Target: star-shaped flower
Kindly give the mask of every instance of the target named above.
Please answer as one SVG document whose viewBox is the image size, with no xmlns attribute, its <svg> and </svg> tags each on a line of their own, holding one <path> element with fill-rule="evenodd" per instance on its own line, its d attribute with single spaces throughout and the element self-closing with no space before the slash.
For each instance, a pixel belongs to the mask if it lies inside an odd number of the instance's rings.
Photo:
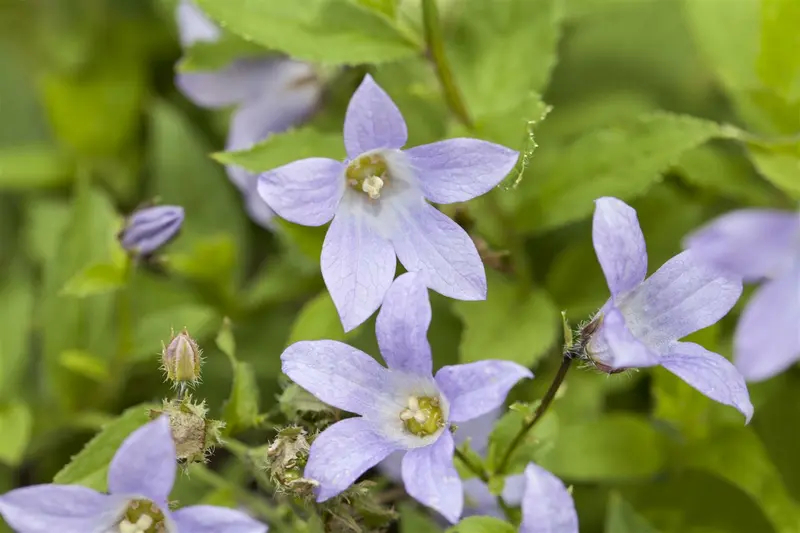
<svg viewBox="0 0 800 533">
<path fill-rule="evenodd" d="M 777 375 L 800 358 L 800 212 L 747 209 L 732 212 L 718 218 L 688 237 L 686 243 L 691 251 L 711 264 L 753 282 L 763 281 L 762 285 L 753 296 L 741 315 L 734 337 L 734 363 L 748 381 L 761 381 Z"/>
<path fill-rule="evenodd" d="M 199 72 L 177 73 L 176 86 L 197 105 L 208 108 L 239 106 L 233 115 L 229 129 L 226 150 L 243 150 L 273 133 L 282 132 L 306 119 L 316 107 L 323 89 L 311 65 L 279 56 L 270 57 L 240 59 L 218 72 Z M 182 47 L 187 48 L 197 42 L 217 42 L 221 36 L 219 28 L 211 21 L 189 0 L 181 0 L 175 13 Z M 248 212 L 253 220 L 264 227 L 270 228 L 274 213 L 257 193 L 257 175 L 237 166 L 229 165 L 226 170 L 230 178 L 243 194 Z"/>
<path fill-rule="evenodd" d="M 344 142 L 348 158 L 343 162 L 322 158 L 310 158 L 294 162 L 263 174 L 260 179 L 259 191 L 267 203 L 284 219 L 301 225 L 319 226 L 333 220 L 325 238 L 321 258 L 322 275 L 347 332 L 359 325 L 379 307 L 394 277 L 397 257 L 408 271 L 418 271 L 429 287 L 448 297 L 465 300 L 480 300 L 486 297 L 485 273 L 478 253 L 469 235 L 449 218 L 430 205 L 426 200 L 443 204 L 466 201 L 489 191 L 511 171 L 519 157 L 517 151 L 476 139 L 457 138 L 402 150 L 407 140 L 406 124 L 398 108 L 370 76 L 366 76 L 349 103 L 344 125 Z"/>
<path fill-rule="evenodd" d="M 578 518 L 573 499 L 571 495 L 561 480 L 546 470 L 533 463 L 529 463 L 523 474 L 508 477 L 505 481 L 502 496 L 504 501 L 510 505 L 520 505 L 522 512 L 522 521 L 519 528 L 520 533 L 578 533 Z"/>
<path fill-rule="evenodd" d="M 402 478 L 409 495 L 440 513 L 451 522 L 456 522 L 462 513 L 464 496 L 461 481 L 453 463 L 454 441 L 449 428 L 451 423 L 466 422 L 489 412 L 502 404 L 508 392 L 520 379 L 533 376 L 529 370 L 513 362 L 492 360 L 442 367 L 433 378 L 431 349 L 426 337 L 431 318 L 431 310 L 426 287 L 415 273 L 407 273 L 398 278 L 389 290 L 377 319 L 376 330 L 379 347 L 388 369 L 363 352 L 337 341 L 300 341 L 288 347 L 282 356 L 284 373 L 322 401 L 340 409 L 361 415 L 335 423 L 319 435 L 312 444 L 304 477 L 318 481 L 317 498 L 320 502 L 334 497 L 349 487 L 362 474 L 397 450 L 406 452 L 402 462 Z"/>
<path fill-rule="evenodd" d="M 743 377 L 727 359 L 694 343 L 677 341 L 687 335 L 716 323 L 731 309 L 741 295 L 742 287 L 740 279 L 710 266 L 688 250 L 672 258 L 647 279 L 647 251 L 635 210 L 618 199 L 606 197 L 597 200 L 593 224 L 593 243 L 612 296 L 584 331 L 593 332 L 586 348 L 588 355 L 601 370 L 610 371 L 635 367 L 662 366 L 711 399 L 736 408 L 750 421 L 753 409 Z"/>
<path fill-rule="evenodd" d="M 180 230 L 184 220 L 185 213 L 183 207 L 166 205 L 144 208 L 136 211 L 128 217 L 125 226 L 118 236 L 123 248 L 134 255 L 147 256 L 152 254 L 175 237 Z"/>
<path fill-rule="evenodd" d="M 206 505 L 190 506 L 171 513 L 168 507 L 168 498 L 174 483 L 177 466 L 175 449 L 168 418 L 162 417 L 136 430 L 124 441 L 111 462 L 108 475 L 109 494 L 103 494 L 82 486 L 49 484 L 30 486 L 14 490 L 0 496 L 0 513 L 13 529 L 20 533 L 208 533 L 214 532 L 265 533 L 268 527 L 237 510 Z"/>
</svg>

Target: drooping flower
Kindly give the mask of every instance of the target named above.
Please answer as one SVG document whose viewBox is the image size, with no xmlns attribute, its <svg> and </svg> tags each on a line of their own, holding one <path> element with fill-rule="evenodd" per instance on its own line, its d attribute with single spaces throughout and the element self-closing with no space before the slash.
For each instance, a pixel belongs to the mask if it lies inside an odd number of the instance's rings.
<svg viewBox="0 0 800 533">
<path fill-rule="evenodd" d="M 601 309 L 585 331 L 593 331 L 586 347 L 587 354 L 597 368 L 608 372 L 637 367 L 662 366 L 711 399 L 736 408 L 750 421 L 753 409 L 743 377 L 727 359 L 694 343 L 678 341 L 683 337 L 716 323 L 734 306 L 742 291 L 741 279 L 709 266 L 691 251 L 686 251 L 672 258 L 647 279 L 647 251 L 635 210 L 618 199 L 606 197 L 597 199 L 593 224 L 593 243 L 612 296 Z"/>
<path fill-rule="evenodd" d="M 301 225 L 320 226 L 332 220 L 324 241 L 321 258 L 322 275 L 347 332 L 358 326 L 379 307 L 394 277 L 397 258 L 410 271 L 418 272 L 430 288 L 448 297 L 465 300 L 480 300 L 486 298 L 486 277 L 480 257 L 469 235 L 449 218 L 430 205 L 428 201 L 445 204 L 466 201 L 488 192 L 512 170 L 518 158 L 517 151 L 477 139 L 457 138 L 402 150 L 407 140 L 406 124 L 399 110 L 387 94 L 367 75 L 349 102 L 344 125 L 345 162 L 322 158 L 303 159 L 265 173 L 260 178 L 259 191 L 268 204 L 284 219 Z"/>
<path fill-rule="evenodd" d="M 502 496 L 504 501 L 510 505 L 520 505 L 522 510 L 522 521 L 519 529 L 520 533 L 578 533 L 578 518 L 573 499 L 571 495 L 561 480 L 546 470 L 533 463 L 529 463 L 523 474 L 508 477 L 505 481 Z"/>
<path fill-rule="evenodd" d="M 732 212 L 722 216 L 695 232 L 686 239 L 686 246 L 699 257 L 717 267 L 742 277 L 747 282 L 764 282 L 750 300 L 739 320 L 734 338 L 734 363 L 748 381 L 760 381 L 775 376 L 800 359 L 800 212 L 747 209 Z"/>
<path fill-rule="evenodd" d="M 462 513 L 464 496 L 461 482 L 453 463 L 454 441 L 449 428 L 451 423 L 462 423 L 486 414 L 502 404 L 508 392 L 520 379 L 533 376 L 529 370 L 513 362 L 489 360 L 444 367 L 433 376 L 431 350 L 427 340 L 427 331 L 431 318 L 431 309 L 426 287 L 415 273 L 406 273 L 398 278 L 388 291 L 376 325 L 378 344 L 388 369 L 363 352 L 337 341 L 302 341 L 289 346 L 282 355 L 283 371 L 299 385 L 329 405 L 360 415 L 335 423 L 319 435 L 312 444 L 304 477 L 318 481 L 317 499 L 321 502 L 334 497 L 349 487 L 363 473 L 397 451 L 404 451 L 401 472 L 406 490 L 412 497 L 442 514 L 449 521 L 456 522 Z"/>
<path fill-rule="evenodd" d="M 177 206 L 155 206 L 141 209 L 133 213 L 127 220 L 125 226 L 118 236 L 123 248 L 132 254 L 140 256 L 146 256 L 150 255 L 174 238 L 178 233 L 184 221 L 184 208 Z"/>
<path fill-rule="evenodd" d="M 161 417 L 135 431 L 124 441 L 110 464 L 108 476 L 109 494 L 103 494 L 82 486 L 49 484 L 25 487 L 8 492 L 0 497 L 0 513 L 14 530 L 20 533 L 206 533 L 212 531 L 236 531 L 240 533 L 265 533 L 268 527 L 237 510 L 206 505 L 191 506 L 172 512 L 168 506 L 168 498 L 174 483 L 177 465 L 174 447 L 168 417 Z"/>
<path fill-rule="evenodd" d="M 233 116 L 229 127 L 226 150 L 244 150 L 273 133 L 282 132 L 306 119 L 318 104 L 323 89 L 311 65 L 281 56 L 239 59 L 220 71 L 177 73 L 176 86 L 197 105 L 207 108 L 238 107 Z M 181 0 L 177 8 L 176 15 L 181 44 L 185 49 L 197 42 L 217 42 L 221 36 L 219 28 L 211 21 L 189 0 Z M 268 229 L 274 214 L 257 193 L 257 175 L 237 166 L 229 165 L 226 170 L 230 178 L 243 194 L 248 212 L 253 220 Z"/>
</svg>

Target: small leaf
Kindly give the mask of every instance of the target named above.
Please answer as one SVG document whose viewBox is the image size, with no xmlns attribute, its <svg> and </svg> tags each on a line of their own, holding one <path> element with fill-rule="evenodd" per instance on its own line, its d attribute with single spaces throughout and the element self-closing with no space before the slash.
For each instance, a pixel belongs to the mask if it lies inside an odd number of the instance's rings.
<svg viewBox="0 0 800 533">
<path fill-rule="evenodd" d="M 183 57 L 176 67 L 179 72 L 211 72 L 223 69 L 235 61 L 240 59 L 264 56 L 267 52 L 264 47 L 229 33 L 224 33 L 218 41 L 198 41 L 191 45 L 184 53 Z"/>
<path fill-rule="evenodd" d="M 605 528 L 605 533 L 658 533 L 658 531 L 636 512 L 632 506 L 627 502 L 616 492 L 612 492 L 609 498 L 606 515 Z"/>
<path fill-rule="evenodd" d="M 440 533 L 442 530 L 433 519 L 422 512 L 416 507 L 408 503 L 401 503 L 399 511 L 400 515 L 399 524 L 399 529 L 400 533 Z"/>
<path fill-rule="evenodd" d="M 496 518 L 484 516 L 467 517 L 462 520 L 456 525 L 446 530 L 446 533 L 516 533 L 516 528 L 510 524 L 502 520 Z"/>
<path fill-rule="evenodd" d="M 465 327 L 460 346 L 460 362 L 471 362 L 488 358 L 511 360 L 527 367 L 537 362 L 555 343 L 559 333 L 558 320 L 558 312 L 547 293 L 541 290 L 536 290 L 525 296 L 521 296 L 515 286 L 493 272 L 488 272 L 488 300 L 480 302 L 453 301 L 453 310 L 464 322 Z"/>
<path fill-rule="evenodd" d="M 217 345 L 228 357 L 232 367 L 233 375 L 231 393 L 223 408 L 223 419 L 226 423 L 225 434 L 233 434 L 239 431 L 258 425 L 260 421 L 259 411 L 260 395 L 256 379 L 256 373 L 250 363 L 238 361 L 235 354 L 235 342 L 230 321 L 224 320 L 216 339 Z"/>
<path fill-rule="evenodd" d="M 774 185 L 796 199 L 800 199 L 800 144 L 792 151 L 768 150 L 752 146 L 748 152 L 756 167 L 761 174 Z"/>
<path fill-rule="evenodd" d="M 79 484 L 104 493 L 107 489 L 107 474 L 110 463 L 123 441 L 134 431 L 149 421 L 148 410 L 157 408 L 160 406 L 148 404 L 141 404 L 128 409 L 113 421 L 105 425 L 99 433 L 92 438 L 78 454 L 72 457 L 71 461 L 55 475 L 53 482 L 59 484 Z"/>
<path fill-rule="evenodd" d="M 297 316 L 289 336 L 288 344 L 303 340 L 319 340 L 323 339 L 338 340 L 344 340 L 346 336 L 343 329 L 339 316 L 330 295 L 327 291 L 323 291 L 305 304 Z"/>
<path fill-rule="evenodd" d="M 56 148 L 45 145 L 20 145 L 16 146 L 4 147 L 0 149 L 0 190 L 22 190 L 59 186 L 71 181 L 73 174 L 73 166 L 69 159 Z"/>
<path fill-rule="evenodd" d="M 283 2 L 251 2 L 247 0 L 198 0 L 198 5 L 210 16 L 220 22 L 223 27 L 272 49 L 280 50 L 297 59 L 329 64 L 347 64 L 376 63 L 396 60 L 420 53 L 420 46 L 395 27 L 387 18 L 369 9 L 344 0 L 305 0 L 301 3 Z"/>
<path fill-rule="evenodd" d="M 17 466 L 22 460 L 30 439 L 33 422 L 33 418 L 28 405 L 20 401 L 13 401 L 0 407 L 0 425 L 3 429 L 3 436 L 0 440 L 0 461 L 11 466 Z"/>
<path fill-rule="evenodd" d="M 61 292 L 62 295 L 70 296 L 81 298 L 114 291 L 119 289 L 125 284 L 126 278 L 126 272 L 123 265 L 104 263 L 99 263 L 90 266 L 68 280 Z"/>
</svg>

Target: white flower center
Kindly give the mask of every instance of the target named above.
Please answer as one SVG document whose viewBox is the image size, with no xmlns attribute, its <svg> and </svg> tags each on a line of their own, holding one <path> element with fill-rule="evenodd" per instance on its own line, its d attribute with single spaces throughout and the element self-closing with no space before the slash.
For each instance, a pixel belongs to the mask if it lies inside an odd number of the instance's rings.
<svg viewBox="0 0 800 533">
<path fill-rule="evenodd" d="M 384 181 L 378 176 L 372 176 L 367 177 L 363 182 L 361 186 L 363 191 L 373 200 L 380 198 L 380 191 L 384 185 Z"/>
<path fill-rule="evenodd" d="M 410 396 L 408 399 L 407 408 L 400 412 L 399 417 L 404 423 L 407 430 L 411 433 L 418 436 L 428 436 L 433 434 L 440 430 L 444 425 L 444 418 L 438 397 L 424 397 Z"/>
<path fill-rule="evenodd" d="M 119 529 L 120 533 L 146 533 L 153 524 L 153 519 L 147 515 L 143 515 L 138 518 L 135 524 L 126 519 L 119 524 Z"/>
</svg>

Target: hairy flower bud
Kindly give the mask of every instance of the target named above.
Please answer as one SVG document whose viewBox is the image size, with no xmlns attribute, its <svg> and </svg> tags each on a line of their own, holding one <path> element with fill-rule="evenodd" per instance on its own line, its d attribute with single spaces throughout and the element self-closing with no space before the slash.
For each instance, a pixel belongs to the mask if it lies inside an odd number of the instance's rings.
<svg viewBox="0 0 800 533">
<path fill-rule="evenodd" d="M 314 487 L 318 484 L 312 480 L 303 477 L 303 470 L 307 462 L 310 445 L 306 437 L 306 432 L 303 428 L 296 426 L 290 426 L 280 431 L 273 442 L 268 447 L 266 453 L 266 462 L 270 477 L 280 491 L 298 496 L 312 496 Z"/>
<path fill-rule="evenodd" d="M 184 218 L 184 211 L 182 207 L 176 206 L 157 206 L 138 210 L 131 215 L 126 222 L 125 228 L 121 231 L 118 237 L 123 248 L 134 255 L 149 256 L 176 236 L 182 225 Z"/>
<path fill-rule="evenodd" d="M 162 347 L 162 367 L 170 381 L 177 385 L 185 386 L 184 384 L 194 385 L 200 380 L 202 360 L 202 352 L 193 338 L 189 334 L 185 328 L 179 335 L 172 334 L 172 338 L 168 345 Z"/>
<path fill-rule="evenodd" d="M 171 430 L 176 449 L 176 455 L 178 460 L 185 464 L 197 462 L 206 462 L 207 457 L 221 441 L 221 431 L 225 426 L 224 422 L 207 418 L 208 411 L 204 401 L 195 402 L 188 396 L 180 400 L 164 400 L 162 410 L 151 410 L 151 419 L 166 413 L 169 417 Z"/>
</svg>

